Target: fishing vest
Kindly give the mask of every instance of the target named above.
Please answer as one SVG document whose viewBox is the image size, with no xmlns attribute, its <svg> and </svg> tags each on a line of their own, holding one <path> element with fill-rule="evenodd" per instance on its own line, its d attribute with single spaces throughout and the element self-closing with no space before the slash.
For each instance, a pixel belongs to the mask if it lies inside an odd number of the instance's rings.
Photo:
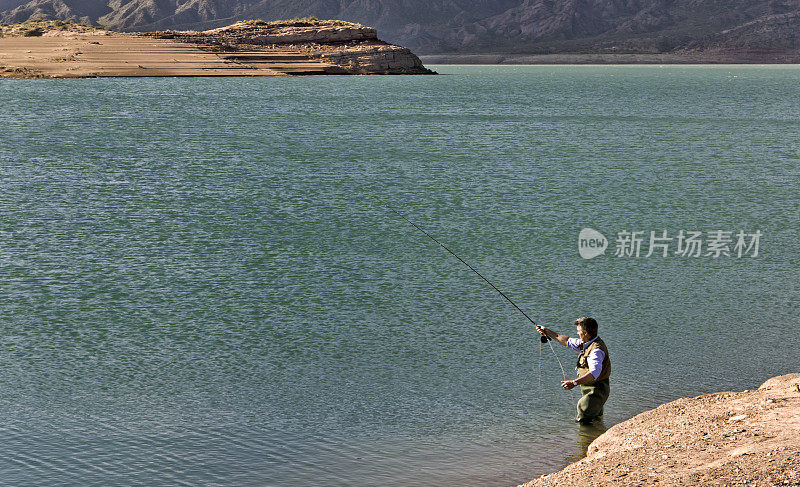
<svg viewBox="0 0 800 487">
<path fill-rule="evenodd" d="M 589 372 L 588 358 L 591 353 L 598 348 L 604 352 L 605 356 L 602 363 L 602 367 L 600 375 L 593 381 L 587 383 L 587 385 L 609 378 L 611 370 L 610 358 L 608 350 L 604 342 L 599 337 L 594 341 L 580 353 L 576 366 L 577 376 L 580 377 Z"/>
</svg>

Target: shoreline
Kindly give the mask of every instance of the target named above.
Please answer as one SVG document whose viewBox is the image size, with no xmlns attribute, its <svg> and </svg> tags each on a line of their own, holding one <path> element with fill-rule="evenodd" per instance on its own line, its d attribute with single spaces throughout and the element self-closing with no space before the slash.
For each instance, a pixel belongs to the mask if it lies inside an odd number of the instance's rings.
<svg viewBox="0 0 800 487">
<path fill-rule="evenodd" d="M 601 486 L 647 485 L 652 486 L 721 485 L 800 486 L 800 372 L 770 378 L 754 391 L 720 392 L 672 401 L 611 427 L 591 444 L 587 456 L 557 472 L 539 477 L 517 487 L 551 487 L 568 485 Z"/>
<path fill-rule="evenodd" d="M 722 64 L 800 64 L 800 51 L 773 52 L 753 51 L 731 52 L 713 51 L 657 54 L 525 54 L 428 54 L 419 56 L 423 63 L 428 64 L 518 65 L 613 65 L 623 64 L 638 65 L 683 64 L 705 64 L 709 65 Z"/>
<path fill-rule="evenodd" d="M 339 21 L 300 20 L 275 22 L 249 21 L 206 31 L 169 31 L 138 33 L 119 33 L 81 25 L 46 21 L 0 26 L 15 35 L 0 36 L 0 78 L 56 78 L 266 76 L 333 75 L 432 74 L 410 50 L 378 39 L 375 29 L 361 25 Z"/>
</svg>

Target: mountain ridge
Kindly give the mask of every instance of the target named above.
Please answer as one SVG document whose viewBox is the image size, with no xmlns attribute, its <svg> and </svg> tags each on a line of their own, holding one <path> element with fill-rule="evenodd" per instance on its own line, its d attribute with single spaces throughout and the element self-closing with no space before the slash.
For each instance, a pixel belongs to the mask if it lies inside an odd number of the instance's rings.
<svg viewBox="0 0 800 487">
<path fill-rule="evenodd" d="M 243 19 L 260 18 L 270 20 L 307 16 L 343 19 L 376 27 L 388 41 L 406 46 L 421 54 L 466 53 L 550 54 L 557 53 L 662 53 L 705 50 L 736 50 L 799 51 L 800 45 L 800 0 L 504 0 L 490 1 L 445 0 L 425 2 L 418 0 L 86 0 L 0 0 L 0 22 L 9 23 L 41 18 L 77 21 L 122 31 L 210 29 Z"/>
</svg>

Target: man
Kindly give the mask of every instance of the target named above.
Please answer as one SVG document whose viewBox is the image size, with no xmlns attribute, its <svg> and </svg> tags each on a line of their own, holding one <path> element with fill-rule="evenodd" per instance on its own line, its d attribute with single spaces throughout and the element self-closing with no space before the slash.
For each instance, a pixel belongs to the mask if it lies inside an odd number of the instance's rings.
<svg viewBox="0 0 800 487">
<path fill-rule="evenodd" d="M 559 343 L 580 352 L 576 367 L 578 379 L 562 381 L 561 386 L 569 391 L 577 385 L 581 386 L 582 397 L 577 404 L 577 422 L 587 423 L 603 415 L 603 407 L 610 393 L 610 386 L 609 379 L 611 368 L 609 353 L 605 343 L 597 336 L 598 326 L 597 321 L 590 317 L 581 317 L 574 322 L 580 339 L 570 338 L 552 331 L 542 325 L 536 325 L 538 333 L 555 340 Z"/>
</svg>

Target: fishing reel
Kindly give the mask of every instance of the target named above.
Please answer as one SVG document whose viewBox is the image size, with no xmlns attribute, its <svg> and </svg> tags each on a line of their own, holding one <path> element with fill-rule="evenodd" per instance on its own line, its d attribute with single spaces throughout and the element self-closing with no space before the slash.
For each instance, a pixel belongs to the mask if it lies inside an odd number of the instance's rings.
<svg viewBox="0 0 800 487">
<path fill-rule="evenodd" d="M 545 335 L 542 335 L 540 338 L 541 343 L 546 343 L 551 339 Z"/>
</svg>

